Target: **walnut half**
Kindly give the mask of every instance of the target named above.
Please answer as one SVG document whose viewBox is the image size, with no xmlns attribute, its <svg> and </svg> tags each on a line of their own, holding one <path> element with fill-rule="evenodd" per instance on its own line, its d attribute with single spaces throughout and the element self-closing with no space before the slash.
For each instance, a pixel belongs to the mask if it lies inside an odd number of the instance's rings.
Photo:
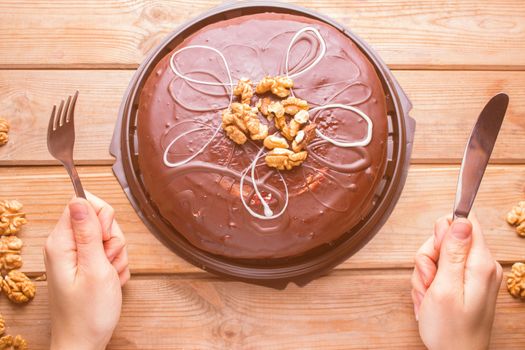
<svg viewBox="0 0 525 350">
<path fill-rule="evenodd" d="M 511 225 L 516 227 L 516 232 L 520 237 L 525 237 L 525 201 L 520 201 L 517 206 L 513 207 L 511 211 L 507 214 L 506 221 Z"/>
<path fill-rule="evenodd" d="M 21 251 L 23 244 L 22 240 L 15 236 L 2 236 L 0 239 L 0 270 L 9 271 L 14 269 L 18 269 L 22 267 L 23 263 L 21 255 Z"/>
<path fill-rule="evenodd" d="M 5 119 L 4 118 L 0 118 L 0 146 L 1 146 L 5 145 L 8 141 L 9 137 L 8 138 L 8 134 L 10 127 L 9 122 Z"/>
<path fill-rule="evenodd" d="M 256 94 L 263 94 L 270 91 L 275 95 L 279 97 L 283 98 L 287 97 L 290 93 L 289 89 L 293 87 L 293 80 L 290 78 L 282 76 L 277 76 L 273 77 L 267 76 L 260 81 L 256 87 Z"/>
<path fill-rule="evenodd" d="M 21 212 L 22 208 L 22 204 L 16 200 L 10 201 L 0 201 L 0 235 L 14 235 L 18 233 L 23 225 L 24 225 L 28 222 L 25 218 L 25 213 Z"/>
<path fill-rule="evenodd" d="M 311 123 L 306 126 L 301 130 L 297 134 L 294 139 L 292 143 L 292 148 L 295 153 L 299 152 L 305 149 L 310 142 L 316 137 L 316 130 L 317 124 Z"/>
<path fill-rule="evenodd" d="M 244 79 L 239 80 L 238 84 L 237 85 L 234 89 L 233 94 L 241 99 L 242 104 L 247 104 L 249 105 L 254 94 L 251 81 L 248 79 L 242 78 Z"/>
<path fill-rule="evenodd" d="M 6 275 L 2 281 L 2 290 L 11 301 L 15 303 L 26 303 L 33 299 L 35 295 L 36 291 L 36 287 L 32 281 L 22 272 L 18 270 L 12 270 Z"/>
<path fill-rule="evenodd" d="M 282 148 L 275 148 L 267 154 L 265 158 L 266 164 L 270 167 L 276 168 L 279 170 L 291 170 L 293 167 L 301 165 L 307 157 L 307 152 L 303 151 L 296 153 L 288 149 Z"/>
<path fill-rule="evenodd" d="M 307 111 L 309 108 L 307 101 L 294 97 L 288 97 L 288 98 L 282 101 L 282 103 L 284 107 L 286 113 L 293 116 L 302 110 Z"/>
<path fill-rule="evenodd" d="M 283 148 L 287 149 L 289 146 L 287 140 L 279 136 L 271 135 L 267 137 L 266 137 L 263 143 L 266 148 L 271 149 L 279 148 Z"/>
<path fill-rule="evenodd" d="M 14 337 L 11 335 L 7 335 L 0 338 L 0 350 L 9 350 L 7 349 L 16 350 L 28 350 L 28 344 L 26 340 L 19 335 L 18 335 Z"/>
<path fill-rule="evenodd" d="M 232 103 L 230 109 L 223 110 L 222 119 L 222 127 L 225 131 L 228 137 L 237 144 L 244 144 L 247 140 L 248 136 L 253 140 L 264 140 L 268 134 L 268 126 L 261 123 L 257 115 L 256 108 L 252 107 L 247 104 L 236 103 Z"/>
<path fill-rule="evenodd" d="M 525 299 L 525 264 L 521 263 L 522 262 L 518 262 L 513 264 L 511 272 L 507 277 L 506 283 L 508 291 L 513 297 Z"/>
</svg>

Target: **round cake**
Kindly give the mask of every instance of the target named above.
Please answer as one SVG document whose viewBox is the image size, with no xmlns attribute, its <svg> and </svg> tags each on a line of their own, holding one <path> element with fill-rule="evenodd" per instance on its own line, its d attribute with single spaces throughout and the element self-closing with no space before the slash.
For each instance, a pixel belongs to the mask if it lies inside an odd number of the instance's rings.
<svg viewBox="0 0 525 350">
<path fill-rule="evenodd" d="M 296 257 L 333 242 L 356 226 L 372 209 L 374 195 L 382 179 L 386 162 L 388 124 L 384 91 L 373 65 L 350 39 L 334 27 L 314 19 L 286 14 L 262 13 L 234 18 L 205 26 L 184 40 L 157 64 L 142 89 L 137 117 L 138 159 L 145 189 L 164 220 L 196 247 L 206 252 L 230 258 L 259 259 Z"/>
</svg>

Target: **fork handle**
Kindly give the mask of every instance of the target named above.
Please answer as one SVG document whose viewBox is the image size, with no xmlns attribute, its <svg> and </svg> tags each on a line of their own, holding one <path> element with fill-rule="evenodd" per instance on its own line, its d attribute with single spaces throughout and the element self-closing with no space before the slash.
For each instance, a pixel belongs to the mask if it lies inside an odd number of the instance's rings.
<svg viewBox="0 0 525 350">
<path fill-rule="evenodd" d="M 75 165 L 71 164 L 67 166 L 66 167 L 74 187 L 75 193 L 77 197 L 86 199 L 86 196 L 77 171 Z"/>
</svg>

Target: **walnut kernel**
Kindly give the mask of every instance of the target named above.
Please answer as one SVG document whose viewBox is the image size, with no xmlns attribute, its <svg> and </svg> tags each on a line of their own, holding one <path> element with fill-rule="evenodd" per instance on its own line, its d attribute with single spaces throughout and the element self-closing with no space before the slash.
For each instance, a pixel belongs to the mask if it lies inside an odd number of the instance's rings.
<svg viewBox="0 0 525 350">
<path fill-rule="evenodd" d="M 241 97 L 240 98 L 242 103 L 245 104 L 250 104 L 252 98 L 254 93 L 252 88 L 252 84 L 250 80 L 244 78 L 240 80 L 239 81 L 233 92 L 235 96 Z"/>
<path fill-rule="evenodd" d="M 283 148 L 287 149 L 289 146 L 287 140 L 279 136 L 271 135 L 267 137 L 266 137 L 263 143 L 266 148 L 271 149 L 279 148 Z"/>
<path fill-rule="evenodd" d="M 225 131 L 228 137 L 238 144 L 244 144 L 247 140 L 247 135 L 253 140 L 263 140 L 268 134 L 268 126 L 261 123 L 256 113 L 256 109 L 246 104 L 236 103 L 232 103 L 231 108 L 223 111 L 222 118 L 222 127 Z"/>
<path fill-rule="evenodd" d="M 525 264 L 521 263 L 522 262 L 518 262 L 513 264 L 511 272 L 507 277 L 506 283 L 508 291 L 513 297 L 517 298 L 521 298 L 525 299 Z"/>
<path fill-rule="evenodd" d="M 293 116 L 302 110 L 307 111 L 309 108 L 307 101 L 294 97 L 288 97 L 288 98 L 282 101 L 286 113 Z"/>
<path fill-rule="evenodd" d="M 4 315 L 0 315 L 0 335 L 3 335 L 5 332 L 5 320 L 3 316 Z"/>
<path fill-rule="evenodd" d="M 296 119 L 292 119 L 289 124 L 284 126 L 281 131 L 283 135 L 286 138 L 290 141 L 294 141 L 293 140 L 299 131 L 301 127 L 301 124 L 296 121 L 294 120 Z"/>
<path fill-rule="evenodd" d="M 1 287 L 3 291 L 10 300 L 15 303 L 24 303 L 28 302 L 34 298 L 36 290 L 36 288 L 32 281 L 22 272 L 18 270 L 12 270 L 3 278 Z"/>
<path fill-rule="evenodd" d="M 258 101 L 256 106 L 263 116 L 267 117 L 269 114 L 268 108 L 271 102 L 271 100 L 267 97 L 263 98 Z"/>
<path fill-rule="evenodd" d="M 21 227 L 27 223 L 27 221 L 25 218 L 25 213 L 21 212 L 22 208 L 22 204 L 16 200 L 10 201 L 0 201 L 0 235 L 12 235 L 16 234 L 20 231 Z"/>
<path fill-rule="evenodd" d="M 307 111 L 303 110 L 302 110 L 295 114 L 293 120 L 302 125 L 307 123 L 309 120 L 309 114 Z"/>
<path fill-rule="evenodd" d="M 280 76 L 273 77 L 269 76 L 265 76 L 259 83 L 256 87 L 256 94 L 262 94 L 271 91 L 275 95 L 279 97 L 283 98 L 287 97 L 290 93 L 289 89 L 293 87 L 293 81 L 291 78 Z"/>
<path fill-rule="evenodd" d="M 8 138 L 8 134 L 10 127 L 9 122 L 5 119 L 4 118 L 0 118 L 0 146 L 1 146 L 5 145 L 8 141 L 9 137 Z"/>
<path fill-rule="evenodd" d="M 28 350 L 28 345 L 27 341 L 20 336 L 21 335 L 18 335 L 14 337 L 11 335 L 7 335 L 0 338 L 0 350 L 9 350 L 7 349 L 16 350 Z"/>
<path fill-rule="evenodd" d="M 292 143 L 292 150 L 297 153 L 306 148 L 306 146 L 316 137 L 316 133 L 315 131 L 317 126 L 318 125 L 314 123 L 306 125 L 303 129 L 298 132 Z"/>
<path fill-rule="evenodd" d="M 0 214 L 6 213 L 10 213 L 12 214 L 20 212 L 22 210 L 23 206 L 19 201 L 15 200 L 6 200 L 4 201 L 0 201 Z"/>
<path fill-rule="evenodd" d="M 13 349 L 16 350 L 28 350 L 28 344 L 26 340 L 20 335 L 16 335 L 13 341 Z"/>
<path fill-rule="evenodd" d="M 284 148 L 275 148 L 268 153 L 265 158 L 266 164 L 270 167 L 276 168 L 279 170 L 291 170 L 295 166 L 299 166 L 307 157 L 307 152 L 303 151 L 298 153 L 292 151 Z"/>
<path fill-rule="evenodd" d="M 511 211 L 506 215 L 506 221 L 511 225 L 516 227 L 516 232 L 520 237 L 525 237 L 525 201 L 520 201 L 517 206 L 513 207 Z"/>
<path fill-rule="evenodd" d="M 23 244 L 22 240 L 15 236 L 2 236 L 0 239 L 0 270 L 9 271 L 14 269 L 18 269 L 22 267 L 23 263 L 21 255 L 21 251 Z"/>
</svg>

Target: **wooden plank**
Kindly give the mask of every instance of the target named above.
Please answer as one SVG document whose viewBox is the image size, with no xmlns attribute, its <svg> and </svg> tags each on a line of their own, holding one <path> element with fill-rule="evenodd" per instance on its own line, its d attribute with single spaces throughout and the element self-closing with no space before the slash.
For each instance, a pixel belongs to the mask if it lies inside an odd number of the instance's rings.
<svg viewBox="0 0 525 350">
<path fill-rule="evenodd" d="M 493 1 L 465 0 L 421 2 L 409 3 L 400 0 L 348 1 L 336 0 L 314 1 L 297 0 L 292 2 L 310 8 L 330 17 L 347 26 L 370 43 L 390 66 L 397 68 L 460 68 L 471 67 L 497 69 L 524 69 L 525 30 L 521 24 L 525 21 L 525 3 L 520 0 Z M 0 2 L 0 67 L 6 68 L 51 67 L 112 67 L 136 67 L 144 58 L 147 53 L 180 24 L 221 3 L 217 0 L 191 1 L 180 1 L 164 0 L 158 1 L 138 0 L 86 1 L 82 0 L 49 2 L 25 0 L 10 0 Z"/>
<path fill-rule="evenodd" d="M 47 151 L 45 134 L 52 105 L 79 89 L 81 93 L 77 108 L 77 133 L 75 155 L 79 164 L 111 164 L 113 160 L 108 150 L 120 103 L 133 72 L 113 70 L 105 71 L 69 71 L 65 70 L 51 71 L 33 71 L 15 70 L 11 71 L 0 71 L 0 115 L 9 119 L 12 123 L 11 140 L 6 146 L 0 148 L 0 165 L 19 165 L 56 164 Z M 412 163 L 440 163 L 459 162 L 470 131 L 482 107 L 494 93 L 505 91 L 511 96 L 509 110 L 492 158 L 494 163 L 525 163 L 525 153 L 518 151 L 525 149 L 525 93 L 525 72 L 433 71 L 394 71 L 395 74 L 413 102 L 414 109 L 411 115 L 418 121 Z"/>
<path fill-rule="evenodd" d="M 290 286 L 285 290 L 279 291 L 241 283 L 194 277 L 190 278 L 177 276 L 155 279 L 133 279 L 125 286 L 122 316 L 108 349 L 302 349 L 344 350 L 355 349 L 424 349 L 419 337 L 410 297 L 410 270 L 390 271 L 340 271 L 319 279 L 304 288 Z M 49 340 L 48 294 L 44 282 L 38 282 L 36 299 L 24 308 L 5 302 L 1 309 L 7 321 L 7 333 L 23 335 L 28 339 L 31 349 L 47 349 Z M 525 338 L 525 334 L 520 327 L 525 304 L 511 298 L 502 285 L 499 295 L 492 337 L 491 349 L 521 349 Z"/>
<path fill-rule="evenodd" d="M 0 148 L 0 165 L 27 164 L 35 165 L 42 164 L 58 164 L 47 151 L 46 140 L 49 119 L 53 105 L 58 104 L 76 91 L 80 91 L 75 113 L 76 135 L 75 158 L 79 163 L 113 164 L 113 159 L 109 153 L 109 146 L 117 118 L 120 102 L 133 73 L 132 71 L 0 71 L 0 115 L 10 121 L 11 127 L 8 144 Z"/>
<path fill-rule="evenodd" d="M 450 213 L 454 198 L 458 166 L 432 166 L 420 165 L 411 167 L 403 194 L 395 210 L 386 224 L 370 243 L 339 267 L 344 268 L 379 268 L 412 267 L 414 253 L 432 232 L 434 221 L 440 216 Z M 59 167 L 21 167 L 17 168 L 0 168 L 0 198 L 20 199 L 26 206 L 29 222 L 20 236 L 25 240 L 24 258 L 26 271 L 37 273 L 43 271 L 43 265 L 41 249 L 48 234 L 52 229 L 64 206 L 73 194 L 72 187 L 64 170 Z M 116 209 L 118 219 L 127 237 L 132 274 L 194 272 L 199 270 L 185 262 L 162 245 L 145 227 L 129 204 L 119 185 L 113 176 L 109 167 L 81 167 L 79 171 L 85 187 L 106 200 Z M 505 264 L 525 259 L 525 239 L 520 239 L 504 220 L 507 211 L 520 200 L 524 200 L 525 180 L 525 166 L 489 166 L 476 201 L 476 210 L 485 231 L 485 235 L 495 257 Z"/>
</svg>

